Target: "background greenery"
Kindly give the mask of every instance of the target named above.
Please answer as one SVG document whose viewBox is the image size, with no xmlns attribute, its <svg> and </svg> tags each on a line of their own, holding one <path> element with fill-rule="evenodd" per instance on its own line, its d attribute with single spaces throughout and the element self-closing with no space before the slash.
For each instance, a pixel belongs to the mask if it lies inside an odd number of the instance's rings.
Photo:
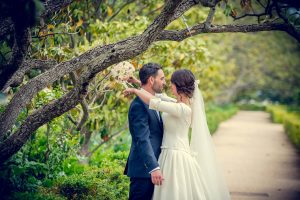
<svg viewBox="0 0 300 200">
<path fill-rule="evenodd" d="M 80 105 L 38 129 L 23 148 L 7 162 L 0 167 L 0 191 L 3 198 L 18 199 L 126 199 L 128 193 L 129 179 L 122 174 L 129 150 L 131 139 L 127 127 L 127 112 L 131 100 L 120 95 L 124 88 L 111 77 L 110 68 L 98 74 L 91 84 L 86 100 L 90 114 L 80 130 L 73 124 L 82 118 L 84 111 Z M 162 65 L 168 82 L 173 71 L 180 68 L 190 69 L 200 81 L 200 87 L 205 98 L 207 118 L 211 133 L 215 132 L 220 122 L 225 120 L 236 113 L 238 109 L 259 110 L 268 110 L 275 122 L 283 123 L 289 136 L 296 146 L 300 146 L 299 114 L 300 96 L 300 74 L 298 69 L 300 65 L 300 45 L 286 34 L 277 32 L 263 32 L 261 33 L 238 33 L 204 34 L 187 39 L 181 42 L 156 42 L 146 52 L 128 61 L 135 66 L 137 76 L 138 69 L 147 62 L 156 62 Z M 58 13 L 50 20 L 46 22 L 47 26 L 43 31 L 34 30 L 30 52 L 31 58 L 44 59 L 52 58 L 59 62 L 75 57 L 97 45 L 108 44 L 141 33 L 160 11 L 164 1 L 143 1 L 128 4 L 118 12 L 123 2 L 118 0 L 113 6 L 112 1 L 105 1 L 98 7 L 93 0 L 87 0 L 86 3 L 75 2 Z M 40 92 L 20 115 L 14 128 L 17 129 L 25 118 L 35 109 L 62 96 L 72 85 L 68 77 L 64 77 Z M 194 8 L 183 14 L 188 26 L 205 20 L 208 10 Z M 214 19 L 215 24 L 236 23 L 226 16 L 226 8 L 218 9 Z M 178 29 L 187 27 L 181 18 L 169 24 L 168 29 Z M 43 71 L 33 69 L 25 77 L 23 84 L 32 78 L 39 75 Z M 4 42 L 0 46 L 1 53 L 7 56 L 8 45 Z M 270 106 L 268 102 L 276 102 L 287 106 Z M 9 99 L 20 88 L 11 89 Z M 55 33 L 71 33 L 69 34 L 53 34 Z M 236 6 L 233 0 L 232 6 Z M 87 141 L 87 133 L 90 137 Z"/>
</svg>

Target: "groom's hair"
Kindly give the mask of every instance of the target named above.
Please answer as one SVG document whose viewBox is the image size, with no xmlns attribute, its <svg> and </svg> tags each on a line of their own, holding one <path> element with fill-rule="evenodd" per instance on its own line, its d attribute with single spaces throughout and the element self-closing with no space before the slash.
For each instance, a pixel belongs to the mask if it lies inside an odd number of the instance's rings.
<svg viewBox="0 0 300 200">
<path fill-rule="evenodd" d="M 148 84 L 147 83 L 147 82 L 150 76 L 156 77 L 157 73 L 161 68 L 162 70 L 162 68 L 159 64 L 155 63 L 148 63 L 143 65 L 139 72 L 139 77 L 142 85 Z"/>
</svg>

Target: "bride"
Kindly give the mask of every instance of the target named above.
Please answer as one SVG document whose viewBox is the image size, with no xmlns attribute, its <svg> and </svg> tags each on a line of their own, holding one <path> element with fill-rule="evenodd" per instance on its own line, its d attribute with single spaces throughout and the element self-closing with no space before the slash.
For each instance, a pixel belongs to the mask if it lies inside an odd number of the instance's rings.
<svg viewBox="0 0 300 200">
<path fill-rule="evenodd" d="M 206 120 L 203 98 L 198 87 L 198 83 L 191 71 L 184 69 L 175 71 L 172 75 L 171 82 L 172 92 L 176 99 L 160 94 L 153 95 L 144 90 L 132 88 L 127 88 L 124 92 L 125 95 L 132 93 L 140 97 L 140 99 L 149 105 L 149 109 L 153 109 L 162 112 L 162 119 L 164 123 L 164 132 L 160 155 L 158 160 L 164 179 L 162 185 L 155 185 L 154 191 L 152 199 L 166 200 L 164 199 L 181 200 L 230 200 L 229 192 L 216 161 L 213 145 Z M 191 136 L 189 141 L 189 131 L 191 127 Z"/>
</svg>

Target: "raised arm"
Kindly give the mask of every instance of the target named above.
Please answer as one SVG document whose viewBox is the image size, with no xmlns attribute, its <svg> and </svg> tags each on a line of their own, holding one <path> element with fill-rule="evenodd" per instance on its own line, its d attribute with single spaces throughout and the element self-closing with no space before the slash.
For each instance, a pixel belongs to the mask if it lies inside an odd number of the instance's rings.
<svg viewBox="0 0 300 200">
<path fill-rule="evenodd" d="M 182 103 L 178 103 L 172 102 L 164 101 L 159 98 L 151 98 L 149 104 L 149 109 L 151 109 L 167 113 L 178 117 L 183 116 L 185 116 L 191 112 L 190 108 L 186 105 Z"/>
<path fill-rule="evenodd" d="M 150 101 L 150 99 L 156 97 L 162 100 L 162 101 L 173 102 L 177 102 L 177 100 L 168 96 L 165 94 L 159 93 L 155 93 L 157 94 L 153 95 L 145 90 L 142 89 L 128 88 L 124 91 L 125 96 L 131 93 L 133 93 L 140 97 L 141 100 L 148 105 L 149 105 Z"/>
<path fill-rule="evenodd" d="M 155 97 L 157 97 L 164 101 L 172 102 L 176 102 L 178 101 L 174 98 L 168 96 L 164 93 L 157 93 L 156 92 Z"/>
<path fill-rule="evenodd" d="M 136 94 L 143 102 L 149 105 L 149 109 L 157 110 L 159 111 L 168 113 L 179 117 L 190 112 L 191 112 L 190 108 L 186 105 L 182 103 L 178 103 L 174 102 L 176 100 L 175 99 L 168 97 L 169 102 L 162 99 L 164 98 L 159 98 L 153 95 L 145 90 L 141 90 L 133 88 L 127 88 L 124 92 L 125 95 L 132 93 Z"/>
<path fill-rule="evenodd" d="M 127 88 L 124 92 L 125 96 L 126 95 L 133 93 L 137 95 L 143 102 L 149 105 L 149 102 L 151 98 L 155 98 L 155 96 L 145 90 L 133 88 Z"/>
</svg>

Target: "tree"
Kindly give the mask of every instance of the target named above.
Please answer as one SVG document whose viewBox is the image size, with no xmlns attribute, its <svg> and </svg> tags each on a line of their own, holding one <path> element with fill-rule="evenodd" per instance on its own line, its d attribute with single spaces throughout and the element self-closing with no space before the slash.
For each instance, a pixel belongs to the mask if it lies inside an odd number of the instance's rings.
<svg viewBox="0 0 300 200">
<path fill-rule="evenodd" d="M 32 133 L 44 124 L 70 110 L 79 104 L 84 102 L 90 82 L 94 79 L 96 75 L 116 63 L 133 58 L 147 50 L 152 43 L 159 41 L 181 41 L 189 37 L 204 33 L 238 32 L 279 31 L 285 31 L 300 42 L 299 25 L 299 4 L 293 1 L 275 0 L 269 0 L 264 4 L 257 0 L 258 10 L 262 10 L 260 14 L 255 13 L 251 0 L 241 0 L 241 6 L 245 14 L 237 16 L 238 11 L 226 1 L 214 0 L 169 0 L 160 8 L 161 12 L 142 33 L 111 44 L 100 45 L 82 54 L 63 62 L 59 62 L 52 60 L 38 60 L 28 57 L 28 48 L 32 28 L 36 27 L 33 19 L 38 18 L 40 25 L 39 37 L 45 37 L 49 35 L 43 33 L 45 22 L 53 13 L 57 12 L 72 3 L 78 3 L 68 0 L 47 1 L 43 2 L 44 9 L 41 15 L 37 13 L 43 9 L 38 9 L 39 2 L 33 0 L 26 3 L 18 4 L 16 13 L 14 6 L 19 1 L 5 1 L 1 7 L 0 37 L 3 45 L 12 50 L 10 56 L 2 55 L 0 77 L 0 88 L 3 93 L 10 88 L 21 84 L 26 71 L 33 68 L 43 68 L 44 72 L 28 81 L 14 95 L 0 117 L 0 162 L 4 162 L 20 149 L 26 142 Z M 16 131 L 11 131 L 20 113 L 39 91 L 68 74 L 73 78 L 73 87 L 65 94 L 59 98 L 31 112 Z M 166 30 L 167 26 L 188 10 L 196 6 L 209 7 L 209 12 L 204 22 L 181 30 Z M 251 17 L 257 18 L 257 23 L 249 24 L 237 24 L 217 25 L 213 24 L 213 17 L 219 5 L 225 6 L 224 12 L 235 20 Z M 118 10 L 122 9 L 123 3 L 115 13 L 111 15 L 112 10 L 110 6 L 100 12 L 99 18 L 110 14 L 110 20 L 118 14 Z M 28 9 L 36 13 L 35 17 L 23 20 Z M 101 1 L 92 1 L 97 6 L 101 7 Z M 113 6 L 117 1 L 109 1 L 109 5 Z M 127 0 L 126 5 L 134 2 Z"/>
<path fill-rule="evenodd" d="M 299 105 L 299 100 L 297 100 L 299 93 L 299 74 L 297 72 L 300 61 L 299 55 L 300 47 L 299 43 L 295 43 L 294 39 L 289 37 L 285 37 L 285 33 L 279 32 L 274 33 L 266 32 L 261 33 L 245 34 L 233 34 L 219 35 L 223 42 L 226 42 L 225 46 L 230 46 L 229 50 L 221 49 L 222 52 L 217 55 L 226 55 L 227 60 L 232 59 L 234 62 L 236 67 L 233 72 L 236 78 L 233 84 L 227 87 L 221 93 L 217 99 L 218 103 L 226 103 L 239 100 L 252 99 L 262 101 L 267 99 L 273 102 L 278 102 L 284 104 L 290 104 Z M 219 39 L 219 37 L 215 37 L 215 39 Z"/>
</svg>

